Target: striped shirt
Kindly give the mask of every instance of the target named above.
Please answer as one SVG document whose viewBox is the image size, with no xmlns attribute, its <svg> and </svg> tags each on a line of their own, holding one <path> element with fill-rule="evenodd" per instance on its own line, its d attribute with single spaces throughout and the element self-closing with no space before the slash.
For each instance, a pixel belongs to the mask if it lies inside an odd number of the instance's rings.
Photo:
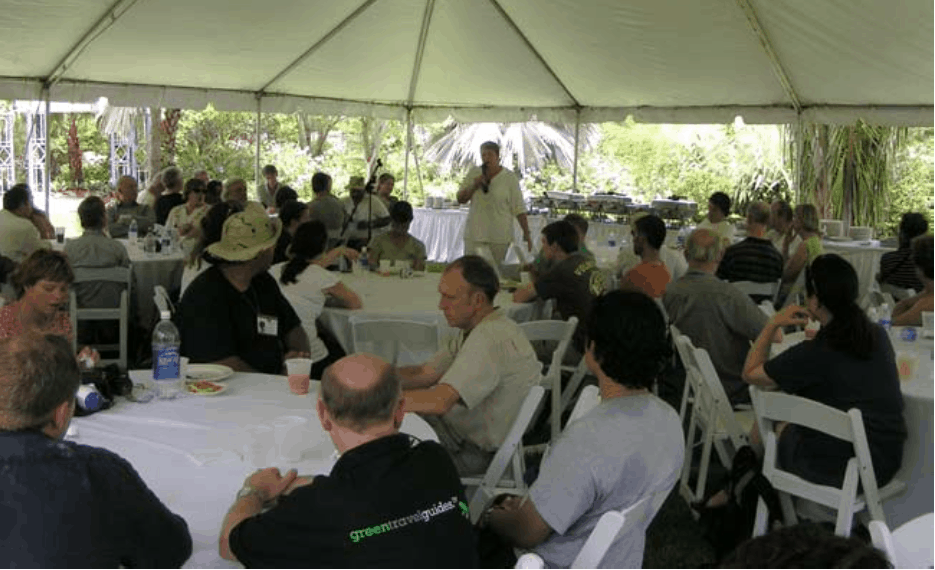
<svg viewBox="0 0 935 570">
<path fill-rule="evenodd" d="M 923 286 L 915 271 L 915 266 L 912 260 L 911 248 L 901 248 L 896 251 L 884 253 L 881 258 L 880 263 L 880 279 L 881 283 L 890 284 L 902 288 L 911 288 L 918 292 L 922 290 Z"/>
<path fill-rule="evenodd" d="M 769 240 L 750 236 L 738 243 L 727 248 L 716 273 L 718 278 L 729 281 L 775 282 L 781 278 L 783 270 L 783 261 L 782 256 Z"/>
</svg>

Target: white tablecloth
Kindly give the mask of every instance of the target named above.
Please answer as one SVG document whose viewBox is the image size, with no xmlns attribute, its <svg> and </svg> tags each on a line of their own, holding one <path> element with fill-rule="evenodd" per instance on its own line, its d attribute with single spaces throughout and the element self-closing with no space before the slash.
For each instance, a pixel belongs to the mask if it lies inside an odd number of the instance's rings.
<svg viewBox="0 0 935 570">
<path fill-rule="evenodd" d="M 438 306 L 440 298 L 437 288 L 442 274 L 430 273 L 405 279 L 395 276 L 383 276 L 371 273 L 363 274 L 341 274 L 342 282 L 360 295 L 363 303 L 363 309 L 354 310 L 326 307 L 320 317 L 322 322 L 337 338 L 345 350 L 350 353 L 352 347 L 350 317 L 354 315 L 369 318 L 389 318 L 436 323 L 443 334 L 453 333 Z M 546 305 L 540 301 L 529 303 L 513 303 L 511 294 L 502 289 L 494 301 L 516 323 L 551 318 L 543 314 Z M 400 364 L 415 364 L 415 362 L 400 362 Z"/>
<path fill-rule="evenodd" d="M 911 344 L 898 340 L 900 331 L 905 327 L 894 327 L 893 346 L 897 353 L 911 351 L 917 355 L 919 359 L 915 374 L 911 379 L 901 382 L 904 405 L 904 416 L 908 432 L 902 464 L 895 477 L 908 485 L 905 492 L 883 502 L 887 525 L 892 529 L 922 514 L 932 512 L 935 504 L 935 478 L 933 474 L 935 439 L 933 432 L 933 395 L 935 388 L 933 381 L 933 339 L 919 339 Z M 804 339 L 804 333 L 800 332 L 785 336 L 782 344 L 774 347 L 773 356 Z"/>
<path fill-rule="evenodd" d="M 457 209 L 434 209 L 416 208 L 414 212 L 414 217 L 410 230 L 411 234 L 425 243 L 429 261 L 450 262 L 463 255 L 463 238 L 468 212 L 467 208 Z M 629 236 L 629 229 L 627 225 L 599 222 L 589 222 L 588 241 L 597 244 L 606 244 L 614 233 L 618 243 Z M 528 220 L 534 251 L 539 249 L 539 235 L 546 224 L 561 218 L 549 218 L 539 215 L 530 215 Z M 519 222 L 513 222 L 514 234 L 514 242 L 525 247 Z"/>
<path fill-rule="evenodd" d="M 300 462 L 291 465 L 277 460 L 273 464 L 283 471 L 294 468 L 307 475 L 328 473 L 336 460 L 333 444 L 320 426 L 315 410 L 317 383 L 313 382 L 309 396 L 298 396 L 290 393 L 286 377 L 239 373 L 224 382 L 230 388 L 225 392 L 212 397 L 184 396 L 175 400 L 137 404 L 121 400 L 114 408 L 83 418 L 75 418 L 72 423 L 78 433 L 72 439 L 78 443 L 107 448 L 128 460 L 146 483 L 167 506 L 186 520 L 194 542 L 194 551 L 184 568 L 235 568 L 240 566 L 222 559 L 218 553 L 218 538 L 222 521 L 243 481 L 255 468 L 244 456 L 245 428 L 286 416 L 307 417 L 307 447 Z M 401 430 L 422 439 L 438 439 L 426 422 L 414 414 L 406 414 Z M 150 371 L 132 371 L 131 378 L 148 377 Z"/>
<path fill-rule="evenodd" d="M 859 281 L 859 298 L 863 297 L 869 290 L 875 279 L 875 275 L 879 272 L 880 260 L 884 253 L 896 250 L 892 248 L 887 248 L 879 246 L 879 241 L 873 241 L 868 245 L 861 245 L 857 242 L 838 242 L 823 240 L 823 246 L 825 253 L 834 253 L 846 259 L 856 270 Z"/>
</svg>

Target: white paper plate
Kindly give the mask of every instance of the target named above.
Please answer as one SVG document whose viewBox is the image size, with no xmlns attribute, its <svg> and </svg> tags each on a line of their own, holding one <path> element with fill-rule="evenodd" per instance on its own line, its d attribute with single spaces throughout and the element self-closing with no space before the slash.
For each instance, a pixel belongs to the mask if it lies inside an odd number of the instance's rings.
<svg viewBox="0 0 935 570">
<path fill-rule="evenodd" d="M 846 236 L 826 236 L 826 239 L 830 241 L 839 242 L 850 242 L 854 241 L 852 237 Z"/>
<path fill-rule="evenodd" d="M 231 368 L 224 365 L 210 364 L 189 364 L 187 369 L 185 381 L 195 381 L 206 380 L 216 382 L 229 378 L 234 372 Z"/>
</svg>

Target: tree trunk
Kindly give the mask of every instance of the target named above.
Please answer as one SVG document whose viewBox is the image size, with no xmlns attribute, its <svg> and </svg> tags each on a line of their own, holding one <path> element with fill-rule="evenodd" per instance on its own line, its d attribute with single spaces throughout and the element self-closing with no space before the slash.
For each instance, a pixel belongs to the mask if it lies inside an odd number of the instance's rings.
<svg viewBox="0 0 935 570">
<path fill-rule="evenodd" d="M 176 139 L 178 124 L 181 114 L 181 109 L 168 109 L 165 113 L 165 119 L 160 123 L 160 127 L 165 137 L 162 143 L 163 162 L 166 166 L 173 163 L 175 159 L 176 143 Z"/>
<path fill-rule="evenodd" d="M 146 182 L 150 183 L 158 172 L 162 169 L 162 148 L 163 132 L 161 126 L 161 108 L 150 107 L 148 110 L 150 117 L 150 126 L 148 134 L 147 147 L 147 161 L 146 170 L 150 179 Z"/>
</svg>

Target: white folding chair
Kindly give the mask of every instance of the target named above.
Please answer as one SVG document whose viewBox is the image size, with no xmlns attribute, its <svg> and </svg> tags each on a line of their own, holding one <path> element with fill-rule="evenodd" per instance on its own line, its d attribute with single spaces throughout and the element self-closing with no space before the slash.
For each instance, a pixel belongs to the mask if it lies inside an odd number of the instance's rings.
<svg viewBox="0 0 935 570">
<path fill-rule="evenodd" d="M 561 430 L 560 420 L 561 416 L 561 378 L 562 364 L 578 323 L 577 317 L 571 316 L 568 321 L 551 320 L 532 321 L 518 324 L 520 328 L 530 342 L 556 342 L 557 346 L 553 352 L 550 364 L 542 378 L 541 385 L 547 390 L 551 390 L 551 442 L 557 438 Z"/>
<path fill-rule="evenodd" d="M 761 296 L 768 297 L 775 302 L 778 296 L 781 280 L 767 282 L 739 281 L 731 282 L 732 285 L 748 296 Z"/>
<path fill-rule="evenodd" d="M 428 361 L 437 352 L 439 345 L 439 328 L 437 323 L 385 318 L 369 318 L 354 315 L 349 320 L 351 331 L 351 349 L 353 353 L 365 352 L 379 356 L 388 362 L 394 362 L 398 365 L 413 365 Z"/>
<path fill-rule="evenodd" d="M 682 414 L 688 413 L 685 407 L 690 399 L 692 405 L 686 442 L 685 459 L 679 485 L 680 494 L 690 503 L 701 501 L 704 497 L 712 449 L 716 452 L 723 466 L 730 469 L 735 451 L 749 442 L 748 434 L 753 424 L 753 414 L 749 411 L 734 411 L 706 350 L 694 347 L 684 334 L 675 339 L 686 370 L 686 392 L 683 396 Z M 701 444 L 701 454 L 696 483 L 693 490 L 690 483 L 694 446 Z M 696 444 L 696 432 L 700 441 Z"/>
<path fill-rule="evenodd" d="M 582 389 L 581 393 L 568 419 L 568 425 L 574 421 L 585 415 L 602 402 L 601 400 L 598 386 L 590 385 Z"/>
<path fill-rule="evenodd" d="M 891 532 L 884 521 L 876 520 L 871 521 L 868 526 L 873 545 L 885 553 L 891 564 L 896 568 L 932 568 L 935 563 L 935 551 L 933 551 L 933 528 L 935 528 L 935 514 L 927 513 L 908 522 Z"/>
<path fill-rule="evenodd" d="M 610 511 L 603 514 L 585 542 L 581 550 L 572 563 L 570 568 L 597 568 L 613 543 L 620 537 L 634 529 L 639 527 L 643 533 L 666 499 L 672 486 L 667 486 L 649 495 L 645 496 L 636 503 L 620 511 Z"/>
<path fill-rule="evenodd" d="M 894 479 L 882 489 L 878 489 L 860 410 L 854 408 L 844 412 L 812 400 L 779 392 L 770 392 L 751 387 L 750 391 L 759 430 L 765 445 L 762 473 L 778 492 L 786 525 L 796 524 L 797 518 L 791 495 L 837 510 L 835 534 L 849 537 L 854 513 L 867 509 L 871 519 L 885 521 L 881 500 L 904 490 L 905 482 Z M 777 457 L 778 439 L 774 428 L 780 421 L 803 426 L 851 443 L 856 454 L 848 460 L 842 487 L 838 488 L 813 483 L 779 468 Z M 767 529 L 767 506 L 760 498 L 754 524 L 754 536 L 762 535 Z M 862 487 L 863 494 L 857 495 L 858 481 Z"/>
<path fill-rule="evenodd" d="M 915 295 L 916 291 L 911 288 L 902 288 L 888 283 L 880 284 L 880 291 L 886 294 L 890 294 L 895 301 L 897 302 Z"/>
<path fill-rule="evenodd" d="M 522 493 L 526 488 L 523 478 L 525 464 L 521 444 L 522 437 L 529 425 L 544 395 L 544 387 L 536 385 L 532 387 L 523 402 L 503 443 L 495 454 L 483 477 L 479 479 L 471 477 L 462 477 L 461 482 L 467 487 L 477 487 L 470 500 L 469 507 L 472 523 L 476 523 L 479 518 L 486 503 L 499 493 L 505 492 Z M 503 481 L 507 470 L 512 467 L 512 480 Z"/>
<path fill-rule="evenodd" d="M 573 399 L 585 377 L 589 372 L 585 358 L 583 357 L 575 368 L 562 366 L 564 371 L 571 371 L 572 375 L 567 384 L 562 394 L 560 408 L 563 414 L 573 403 Z"/>
<path fill-rule="evenodd" d="M 114 359 L 101 358 L 100 364 L 117 363 L 121 370 L 126 370 L 128 358 L 129 301 L 131 280 L 129 267 L 111 267 L 109 268 L 74 268 L 75 279 L 74 283 L 106 282 L 120 284 L 125 286 L 120 294 L 118 306 L 105 308 L 79 308 L 74 288 L 70 292 L 69 314 L 73 333 L 72 340 L 73 351 L 77 351 L 78 329 L 78 323 L 82 321 L 119 321 L 119 339 L 117 344 L 99 344 L 94 347 L 100 352 L 118 350 L 118 358 Z"/>
</svg>

